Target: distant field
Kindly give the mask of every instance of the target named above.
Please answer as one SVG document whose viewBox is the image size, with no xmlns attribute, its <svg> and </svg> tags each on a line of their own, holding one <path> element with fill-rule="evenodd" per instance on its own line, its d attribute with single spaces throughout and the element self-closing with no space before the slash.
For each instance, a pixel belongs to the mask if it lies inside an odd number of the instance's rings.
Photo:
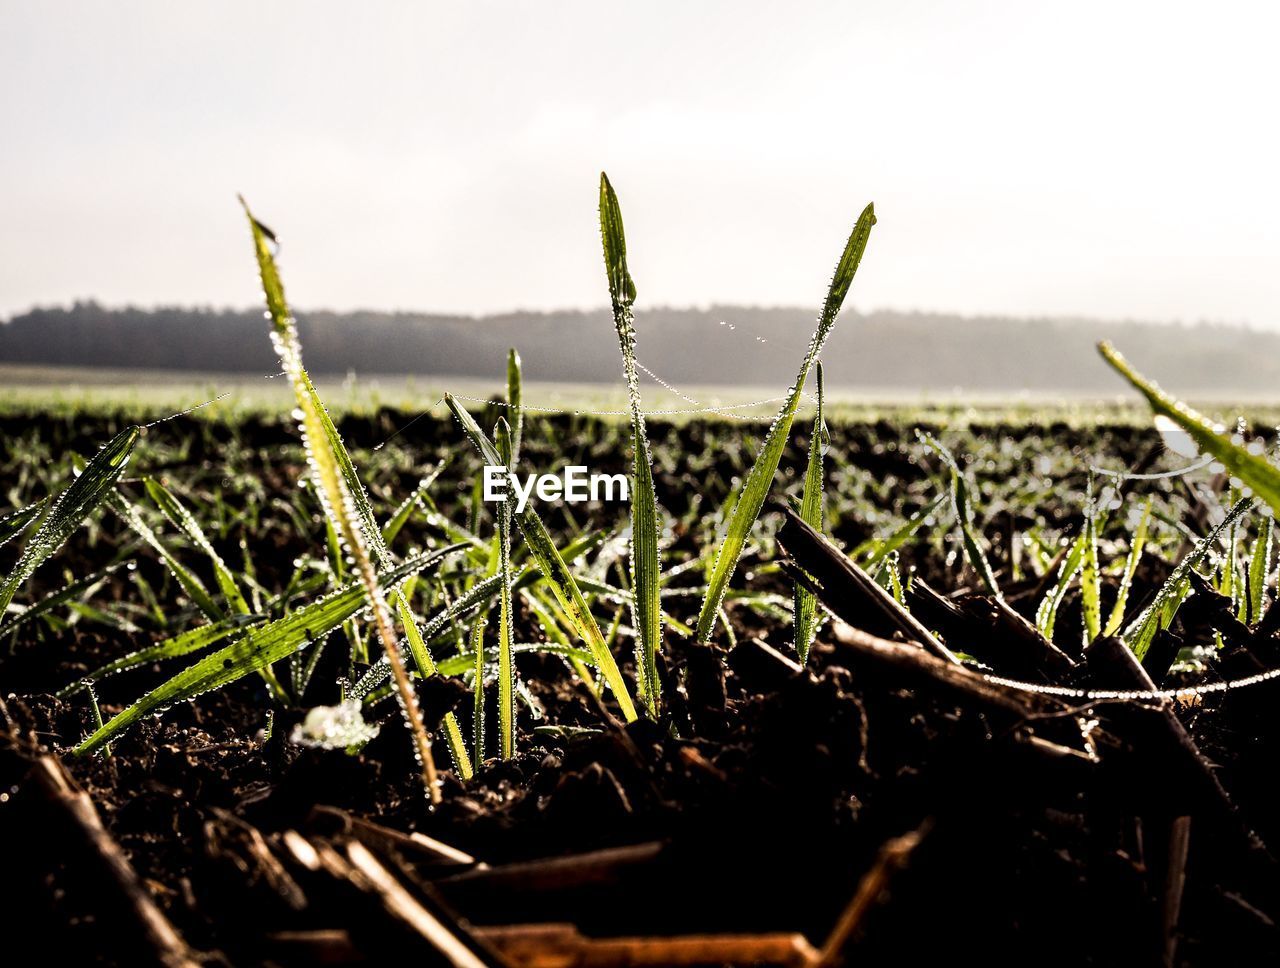
<svg viewBox="0 0 1280 968">
<path fill-rule="evenodd" d="M 64 368 L 0 364 L 0 413 L 44 412 L 69 415 L 88 410 L 159 416 L 191 407 L 225 394 L 204 412 L 209 416 L 245 416 L 292 406 L 288 386 L 271 376 L 155 370 Z M 828 391 L 830 419 L 842 421 L 909 420 L 943 426 L 966 427 L 972 424 L 1066 424 L 1077 428 L 1107 424 L 1149 424 L 1149 412 L 1134 395 L 1119 394 L 1107 398 L 1037 394 L 946 394 L 903 391 L 868 394 Z M 337 412 L 359 415 L 386 408 L 415 414 L 432 408 L 440 416 L 448 411 L 440 402 L 446 391 L 464 398 L 487 399 L 504 391 L 500 381 L 472 377 L 356 376 L 320 376 L 316 381 L 326 403 Z M 707 408 L 728 407 L 727 415 L 762 421 L 772 418 L 784 387 L 679 387 L 680 394 L 651 383 L 642 387 L 647 412 L 670 412 L 670 420 L 725 419 Z M 624 385 L 525 381 L 528 411 L 601 413 L 622 416 L 627 403 Z M 1280 423 L 1280 402 L 1254 400 L 1218 400 L 1200 401 L 1202 409 L 1225 422 L 1244 415 L 1254 424 Z"/>
</svg>

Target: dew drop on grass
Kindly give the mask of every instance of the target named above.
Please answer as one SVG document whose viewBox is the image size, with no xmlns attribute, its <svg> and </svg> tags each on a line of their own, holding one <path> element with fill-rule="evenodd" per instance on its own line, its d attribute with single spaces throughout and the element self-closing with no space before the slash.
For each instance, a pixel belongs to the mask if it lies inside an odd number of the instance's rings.
<svg viewBox="0 0 1280 968">
<path fill-rule="evenodd" d="M 312 708 L 301 723 L 295 726 L 290 736 L 290 742 L 299 745 L 320 747 L 326 749 L 343 749 L 362 746 L 375 737 L 379 731 L 379 725 L 364 722 L 360 700 L 348 699 L 335 706 L 320 706 Z"/>
</svg>

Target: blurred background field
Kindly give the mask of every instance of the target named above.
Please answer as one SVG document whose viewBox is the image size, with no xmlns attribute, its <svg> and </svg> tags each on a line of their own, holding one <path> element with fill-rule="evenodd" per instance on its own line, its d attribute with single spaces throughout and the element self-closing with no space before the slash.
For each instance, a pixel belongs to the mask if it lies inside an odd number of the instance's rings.
<svg viewBox="0 0 1280 968">
<path fill-rule="evenodd" d="M 8 416 L 43 413 L 56 417 L 97 414 L 152 420 L 222 397 L 200 411 L 202 417 L 231 420 L 280 412 L 292 406 L 289 386 L 271 374 L 197 373 L 182 371 L 0 365 L 0 412 Z M 896 391 L 859 392 L 828 389 L 828 418 L 833 422 L 911 422 L 962 429 L 972 425 L 1005 424 L 1050 427 L 1058 423 L 1078 429 L 1106 425 L 1151 426 L 1150 411 L 1135 394 L 983 393 Z M 504 392 L 498 373 L 492 380 L 468 376 L 355 375 L 318 377 L 316 383 L 327 405 L 336 412 L 360 416 L 383 410 L 399 411 L 406 421 L 425 410 L 443 418 L 448 412 L 441 401 L 445 391 L 466 399 L 470 408 Z M 676 423 L 692 419 L 766 421 L 772 418 L 784 386 L 680 386 L 681 395 L 650 383 L 643 387 L 647 411 L 681 411 L 661 416 Z M 559 412 L 597 414 L 606 419 L 625 419 L 626 395 L 623 384 L 527 381 L 527 407 Z M 1270 426 L 1280 423 L 1280 400 L 1257 395 L 1237 399 L 1203 393 L 1193 401 L 1206 413 L 1227 424 L 1242 416 L 1252 424 Z M 723 414 L 687 412 L 726 407 L 738 408 Z M 812 400 L 802 410 L 812 414 Z"/>
</svg>

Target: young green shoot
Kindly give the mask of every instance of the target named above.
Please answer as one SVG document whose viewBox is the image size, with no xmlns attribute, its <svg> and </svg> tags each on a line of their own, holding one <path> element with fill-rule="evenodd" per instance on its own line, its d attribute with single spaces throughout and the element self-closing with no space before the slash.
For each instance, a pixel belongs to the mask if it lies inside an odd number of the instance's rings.
<svg viewBox="0 0 1280 968">
<path fill-rule="evenodd" d="M 1144 658 L 1158 629 L 1168 627 L 1186 593 L 1189 572 L 1197 566 L 1230 528 L 1253 504 L 1252 498 L 1244 498 L 1237 502 L 1226 515 L 1179 563 L 1160 588 L 1154 600 L 1134 621 L 1124 633 L 1124 641 L 1140 661 Z"/>
<path fill-rule="evenodd" d="M 1134 369 L 1123 356 L 1108 342 L 1099 343 L 1099 352 L 1108 363 L 1146 398 L 1154 414 L 1186 434 L 1198 449 L 1221 463 L 1230 476 L 1238 479 L 1276 512 L 1280 514 L 1280 470 L 1263 455 L 1260 448 L 1252 448 L 1235 442 L 1219 427 L 1181 401 L 1167 393 Z"/>
<path fill-rule="evenodd" d="M 497 536 L 499 587 L 499 658 L 498 701 L 501 758 L 505 760 L 511 759 L 515 752 L 515 679 L 513 641 L 513 619 L 511 549 L 511 531 L 513 515 L 510 497 L 506 497 L 497 506 Z M 503 464 L 509 470 L 514 470 L 514 446 L 511 430 L 505 419 L 499 418 L 495 428 L 496 449 Z"/>
<path fill-rule="evenodd" d="M 940 457 L 949 472 L 951 504 L 961 536 L 966 557 L 970 565 L 986 587 L 989 593 L 998 599 L 1002 599 L 1002 593 L 981 544 L 981 540 L 973 521 L 973 515 L 967 482 L 950 450 L 929 434 L 918 431 L 918 437 Z"/>
<path fill-rule="evenodd" d="M 524 423 L 522 380 L 522 360 L 515 347 L 509 349 L 507 364 L 507 414 L 511 428 L 512 458 L 513 466 L 518 463 Z"/>
<path fill-rule="evenodd" d="M 660 686 L 657 671 L 657 655 L 661 647 L 662 629 L 660 600 L 661 562 L 659 547 L 660 524 L 658 515 L 650 449 L 641 402 L 636 357 L 633 306 L 637 291 L 627 266 L 625 233 L 618 199 L 606 175 L 602 172 L 600 180 L 599 214 L 606 271 L 615 326 L 621 350 L 632 424 L 631 537 L 631 574 L 633 617 L 636 630 L 636 660 L 639 697 L 651 716 L 657 718 L 660 700 Z"/>
<path fill-rule="evenodd" d="M 578 583 L 532 505 L 514 516 L 528 547 L 544 578 L 582 639 L 586 642 L 600 670 L 613 693 L 625 720 L 629 722 L 636 719 L 636 711 L 626 684 L 590 610 Z M 492 466 L 503 466 L 504 461 L 493 443 L 466 410 L 452 395 L 446 394 L 445 401 L 486 463 Z"/>
<path fill-rule="evenodd" d="M 1082 568 L 1088 538 L 1083 528 L 1072 542 L 1066 556 L 1063 560 L 1054 584 L 1037 608 L 1035 626 L 1048 641 L 1053 639 L 1058 610 L 1075 576 Z"/>
<path fill-rule="evenodd" d="M 1090 473 L 1087 490 L 1084 526 L 1084 552 L 1081 568 L 1081 590 L 1082 618 L 1084 629 L 1084 642 L 1086 646 L 1098 638 L 1101 631 L 1101 590 L 1098 545 L 1098 502 L 1094 490 L 1093 477 Z"/>
<path fill-rule="evenodd" d="M 34 573 L 37 568 L 56 552 L 97 506 L 112 493 L 142 432 L 140 426 L 131 426 L 117 434 L 94 455 L 75 479 L 59 496 L 36 532 L 27 542 L 14 569 L 0 585 L 0 617 L 5 615 L 18 589 Z M 22 526 L 31 523 L 29 517 Z"/>
<path fill-rule="evenodd" d="M 363 488 L 353 489 L 348 482 L 355 477 L 354 469 L 303 365 L 296 324 L 288 305 L 269 242 L 275 237 L 254 217 L 245 204 L 273 331 L 272 343 L 295 396 L 300 427 L 311 475 L 326 516 L 332 521 L 353 561 L 353 566 L 363 588 L 378 637 L 382 643 L 430 800 L 438 804 L 440 797 L 431 743 L 418 707 L 417 698 L 403 662 L 392 616 L 377 574 L 370 547 L 380 556 L 385 553 L 380 530 L 372 516 Z"/>
<path fill-rule="evenodd" d="M 1262 617 L 1265 592 L 1271 569 L 1273 541 L 1273 518 L 1269 515 L 1262 515 L 1259 519 L 1259 533 L 1255 539 L 1247 573 L 1248 581 L 1248 594 L 1241 597 L 1239 612 L 1238 616 L 1241 622 L 1250 625 L 1256 624 Z"/>
<path fill-rule="evenodd" d="M 824 413 L 824 382 L 822 365 L 819 360 L 816 369 L 817 408 L 810 436 L 805 479 L 799 514 L 804 521 L 819 532 L 823 531 L 823 459 L 827 432 Z M 805 664 L 818 626 L 818 612 L 816 596 L 797 581 L 793 595 L 795 645 L 801 665 Z"/>
<path fill-rule="evenodd" d="M 1123 623 L 1125 609 L 1132 584 L 1147 538 L 1152 511 L 1152 500 L 1150 496 L 1146 501 L 1140 518 L 1130 542 L 1130 547 L 1116 600 L 1102 634 L 1108 637 L 1113 636 L 1119 631 Z"/>
<path fill-rule="evenodd" d="M 472 745 L 473 759 L 472 769 L 475 774 L 482 768 L 486 753 L 485 742 L 485 680 L 486 668 L 484 644 L 484 630 L 487 623 L 484 617 L 480 615 L 473 625 L 470 635 L 470 649 L 474 656 L 473 679 L 473 738 Z"/>
<path fill-rule="evenodd" d="M 226 646 L 206 656 L 177 674 L 119 713 L 76 748 L 76 755 L 91 753 L 150 714 L 162 712 L 178 703 L 223 687 L 251 673 L 265 668 L 320 640 L 367 606 L 367 591 L 362 583 L 357 582 L 300 608 L 270 623 L 255 627 Z M 408 578 L 437 565 L 448 555 L 460 549 L 456 545 L 410 559 L 377 577 L 383 587 L 395 587 Z"/>
<path fill-rule="evenodd" d="M 873 205 L 869 204 L 861 214 L 838 261 L 819 320 L 794 384 L 770 427 L 763 444 L 742 486 L 730 498 L 734 505 L 720 538 L 696 626 L 696 638 L 699 643 L 708 644 L 722 610 L 722 603 L 750 533 L 766 500 L 788 439 L 808 376 L 831 331 L 855 276 L 872 229 L 876 222 Z"/>
</svg>

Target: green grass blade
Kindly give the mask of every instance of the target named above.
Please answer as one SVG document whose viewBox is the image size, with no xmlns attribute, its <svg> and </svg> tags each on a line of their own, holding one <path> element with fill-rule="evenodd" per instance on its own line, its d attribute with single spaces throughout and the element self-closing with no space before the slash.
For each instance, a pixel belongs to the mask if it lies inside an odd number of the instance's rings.
<svg viewBox="0 0 1280 968">
<path fill-rule="evenodd" d="M 91 753 L 153 712 L 162 712 L 177 703 L 223 687 L 251 673 L 265 668 L 326 636 L 366 605 L 365 588 L 358 582 L 268 624 L 254 629 L 238 640 L 191 665 L 124 710 L 75 748 L 76 756 Z M 379 576 L 383 585 L 389 588 L 439 562 L 456 547 L 416 557 Z"/>
<path fill-rule="evenodd" d="M 511 558 L 511 531 L 513 518 L 510 498 L 499 503 L 497 511 L 497 535 L 498 571 L 501 581 L 499 593 L 500 612 L 499 631 L 499 686 L 498 705 L 500 732 L 500 753 L 503 760 L 511 759 L 515 753 L 515 677 L 513 643 L 513 616 Z M 497 452 L 503 463 L 510 471 L 514 466 L 514 453 L 510 427 L 504 419 L 499 418 L 495 428 L 495 440 Z"/>
<path fill-rule="evenodd" d="M 187 631 L 146 648 L 128 654 L 99 667 L 57 693 L 60 698 L 68 698 L 80 692 L 88 681 L 97 682 L 119 673 L 145 665 L 197 652 L 228 638 L 245 634 L 251 627 L 261 624 L 261 619 L 248 619 L 243 616 L 233 616 L 220 622 L 206 625 Z"/>
<path fill-rule="evenodd" d="M 355 570 L 364 589 L 373 624 L 388 661 L 403 716 L 408 726 L 429 799 L 436 804 L 440 798 L 430 740 L 424 725 L 412 685 L 402 660 L 394 622 L 378 580 L 377 567 L 385 567 L 391 559 L 348 454 L 303 365 L 296 325 L 285 298 L 284 289 L 267 239 L 275 237 L 260 224 L 245 205 L 273 330 L 271 338 L 282 368 L 294 392 L 308 463 L 324 513 L 334 524 L 353 560 Z"/>
<path fill-rule="evenodd" d="M 485 746 L 485 655 L 483 645 L 483 633 L 487 623 L 483 616 L 474 623 L 470 637 L 470 647 L 474 656 L 473 674 L 473 772 L 477 772 L 482 768 L 486 753 Z"/>
<path fill-rule="evenodd" d="M 1093 642 L 1101 632 L 1101 597 L 1100 568 L 1098 550 L 1098 511 L 1093 489 L 1093 483 L 1090 479 L 1086 504 L 1084 527 L 1084 553 L 1081 569 L 1082 615 L 1086 645 Z"/>
<path fill-rule="evenodd" d="M 0 640 L 42 615 L 47 614 L 60 606 L 75 601 L 81 601 L 93 593 L 94 588 L 126 563 L 120 562 L 73 581 L 31 605 L 14 615 L 0 627 Z"/>
<path fill-rule="evenodd" d="M 1133 535 L 1116 601 L 1113 607 L 1103 633 L 1107 637 L 1114 636 L 1120 629 L 1123 623 L 1124 612 L 1136 572 L 1147 538 L 1152 511 L 1152 499 L 1148 497 L 1141 517 Z"/>
<path fill-rule="evenodd" d="M 429 514 L 423 500 L 428 490 L 445 468 L 445 460 L 441 459 L 435 466 L 419 483 L 415 489 L 396 509 L 382 531 L 383 543 L 389 546 L 394 540 L 409 520 L 414 510 L 420 508 Z"/>
<path fill-rule="evenodd" d="M 871 538 L 861 544 L 848 555 L 855 559 L 865 555 L 862 567 L 869 572 L 873 572 L 878 564 L 898 550 L 909 540 L 948 497 L 948 493 L 942 493 L 933 498 L 930 502 L 911 515 L 905 522 L 884 538 Z"/>
<path fill-rule="evenodd" d="M 1217 592 L 1225 597 L 1230 599 L 1233 607 L 1238 607 L 1240 603 L 1240 584 L 1237 580 L 1236 567 L 1238 542 L 1240 522 L 1238 520 L 1232 524 L 1225 540 L 1225 552 L 1218 564 Z M 1228 492 L 1227 507 L 1234 505 L 1243 495 L 1238 487 L 1231 485 Z"/>
<path fill-rule="evenodd" d="M 633 598 L 633 620 L 636 630 L 636 659 L 639 698 L 653 718 L 657 718 L 660 701 L 660 685 L 657 673 L 657 654 L 661 647 L 662 627 L 659 593 L 661 584 L 660 530 L 650 448 L 641 404 L 636 357 L 633 309 L 636 289 L 627 265 L 625 232 L 618 199 L 606 175 L 602 172 L 600 180 L 599 212 L 605 264 L 615 325 L 622 356 L 632 424 L 631 541 L 631 574 Z"/>
<path fill-rule="evenodd" d="M 919 439 L 933 450 L 941 459 L 949 471 L 951 499 L 966 556 L 971 566 L 993 596 L 1001 598 L 1002 594 L 981 544 L 981 540 L 973 523 L 973 513 L 966 480 L 951 452 L 930 434 L 918 432 Z"/>
<path fill-rule="evenodd" d="M 799 515 L 808 525 L 821 532 L 823 527 L 823 437 L 826 432 L 824 417 L 824 384 L 822 363 L 818 362 L 816 372 L 817 410 L 810 438 L 805 479 Z M 810 647 L 817 629 L 817 598 L 805 587 L 797 582 L 794 587 L 794 613 L 795 645 L 801 664 L 806 663 Z"/>
<path fill-rule="evenodd" d="M 1177 608 L 1186 595 L 1189 584 L 1188 573 L 1206 556 L 1213 546 L 1254 503 L 1250 497 L 1236 503 L 1220 523 L 1198 542 L 1176 567 L 1159 590 L 1154 600 L 1129 627 L 1124 634 L 1124 640 L 1139 660 L 1144 658 L 1158 629 L 1170 625 Z"/>
<path fill-rule="evenodd" d="M 150 497 L 174 526 L 186 536 L 189 541 L 205 554 L 210 561 L 219 588 L 233 610 L 240 614 L 249 614 L 251 610 L 230 570 L 209 540 L 193 515 L 170 490 L 152 476 L 144 477 L 144 485 Z"/>
<path fill-rule="evenodd" d="M 1247 624 L 1254 624 L 1261 620 L 1266 587 L 1271 568 L 1273 540 L 1273 518 L 1269 516 L 1262 516 L 1259 523 L 1259 533 L 1255 540 L 1248 568 L 1248 596 L 1242 596 L 1239 619 Z"/>
<path fill-rule="evenodd" d="M 523 431 L 524 419 L 522 385 L 522 360 L 515 347 L 509 349 L 507 364 L 507 393 L 508 415 L 511 431 L 513 465 L 518 462 Z"/>
<path fill-rule="evenodd" d="M 836 268 L 817 326 L 796 379 L 785 402 L 772 423 L 759 453 L 741 488 L 730 498 L 734 503 L 718 547 L 697 623 L 696 636 L 700 643 L 709 643 L 726 592 L 750 532 L 768 495 L 786 444 L 808 375 L 829 335 L 861 261 L 872 228 L 876 222 L 873 205 L 868 205 L 855 225 Z"/>
<path fill-rule="evenodd" d="M 352 509 L 356 515 L 362 535 L 374 564 L 379 568 L 387 568 L 393 563 L 380 527 L 377 522 L 367 492 L 359 478 L 348 451 L 329 414 L 306 371 L 302 369 L 301 375 L 313 411 L 322 430 L 329 454 L 336 464 Z"/>
<path fill-rule="evenodd" d="M 1280 470 L 1262 455 L 1251 453 L 1245 446 L 1237 445 L 1214 424 L 1179 400 L 1166 393 L 1131 367 L 1127 360 L 1108 342 L 1099 343 L 1099 352 L 1116 371 L 1145 396 L 1154 413 L 1169 420 L 1188 435 L 1201 451 L 1212 456 L 1225 467 L 1228 474 L 1239 479 L 1276 512 L 1280 514 Z"/>
<path fill-rule="evenodd" d="M 411 654 L 415 662 L 420 678 L 426 679 L 438 673 L 437 666 L 415 617 L 406 599 L 407 593 L 397 594 L 395 604 Z M 442 728 L 454 767 L 461 779 L 469 780 L 473 775 L 463 736 L 455 714 L 450 710 L 442 720 Z"/>
<path fill-rule="evenodd" d="M 13 571 L 0 585 L 0 617 L 6 613 L 18 589 L 42 563 L 54 554 L 104 498 L 113 492 L 114 485 L 122 473 L 142 431 L 139 426 L 131 426 L 114 436 L 88 462 L 80 474 L 59 496 L 41 525 L 27 543 Z"/>
<path fill-rule="evenodd" d="M 48 504 L 49 499 L 47 496 L 30 505 L 12 512 L 0 518 L 0 548 L 4 545 L 22 533 L 40 514 Z"/>
<path fill-rule="evenodd" d="M 183 564 L 143 519 L 137 507 L 126 499 L 118 490 L 107 495 L 106 503 L 133 531 L 155 550 L 189 598 L 210 621 L 220 621 L 224 616 L 223 610 L 217 604 L 201 580 Z"/>
<path fill-rule="evenodd" d="M 499 592 L 500 576 L 494 575 L 479 582 L 426 621 L 421 630 L 423 641 L 430 641 L 474 608 L 486 603 Z M 350 693 L 353 698 L 363 699 L 384 682 L 390 673 L 390 668 L 385 656 L 378 659 L 353 686 Z M 453 548 L 464 548 L 466 545 L 454 545 Z M 457 646 L 463 646 L 460 640 Z"/>
<path fill-rule="evenodd" d="M 575 579 L 536 512 L 529 506 L 515 518 L 531 554 L 541 570 L 544 578 L 585 642 L 595 656 L 596 662 L 614 694 L 625 719 L 629 722 L 636 718 L 636 711 L 625 682 Z M 468 412 L 450 395 L 446 394 L 446 402 L 487 464 L 503 467 L 501 455 Z"/>
<path fill-rule="evenodd" d="M 585 665 L 594 666 L 595 658 L 591 652 L 585 649 L 553 642 L 543 643 L 520 643 L 513 646 L 513 653 L 518 654 L 543 654 L 580 662 Z M 457 676 L 476 669 L 478 657 L 473 645 L 466 651 L 458 653 L 441 661 L 438 666 L 440 674 L 448 676 Z"/>
<path fill-rule="evenodd" d="M 1036 616 L 1036 626 L 1046 639 L 1052 641 L 1056 622 L 1057 612 L 1075 575 L 1081 570 L 1085 554 L 1086 536 L 1083 529 L 1073 541 L 1066 557 L 1063 561 L 1054 585 L 1046 595 L 1037 609 Z"/>
</svg>

